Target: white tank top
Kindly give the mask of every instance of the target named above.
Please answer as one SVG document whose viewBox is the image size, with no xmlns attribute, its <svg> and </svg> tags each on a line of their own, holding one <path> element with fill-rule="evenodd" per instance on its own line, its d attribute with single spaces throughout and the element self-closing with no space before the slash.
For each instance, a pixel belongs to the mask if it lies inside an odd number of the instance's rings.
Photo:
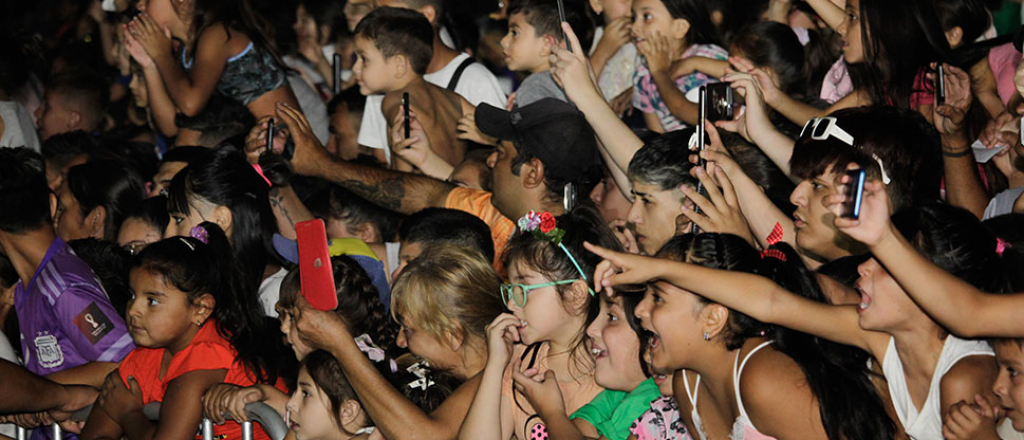
<svg viewBox="0 0 1024 440">
<path fill-rule="evenodd" d="M 963 340 L 951 335 L 946 339 L 932 378 L 926 399 L 919 413 L 913 402 L 907 385 L 903 366 L 896 350 L 894 338 L 890 339 L 882 364 L 883 373 L 887 381 L 893 404 L 899 420 L 907 434 L 913 440 L 923 440 L 942 439 L 943 411 L 941 407 L 940 386 L 942 377 L 959 361 L 967 356 L 980 355 L 994 356 L 994 352 L 986 342 L 975 340 Z"/>
<path fill-rule="evenodd" d="M 756 430 L 749 418 L 743 405 L 740 390 L 740 381 L 744 367 L 749 358 L 761 349 L 773 343 L 773 341 L 767 341 L 760 344 L 747 354 L 740 363 L 739 359 L 740 351 L 738 349 L 733 368 L 733 383 L 737 405 L 740 413 L 734 422 L 732 432 L 729 438 L 733 440 L 774 440 L 774 438 L 765 435 Z M 686 378 L 686 370 L 682 370 L 683 380 L 686 393 L 691 405 L 691 419 L 701 440 L 707 440 L 707 435 L 703 427 L 702 421 L 697 410 L 697 400 L 701 376 L 698 375 L 692 393 Z"/>
</svg>

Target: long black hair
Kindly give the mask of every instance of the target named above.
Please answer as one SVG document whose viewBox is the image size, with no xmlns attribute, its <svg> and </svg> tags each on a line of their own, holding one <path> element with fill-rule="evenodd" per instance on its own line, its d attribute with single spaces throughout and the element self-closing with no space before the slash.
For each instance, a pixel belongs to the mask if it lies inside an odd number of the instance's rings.
<svg viewBox="0 0 1024 440">
<path fill-rule="evenodd" d="M 922 69 L 927 68 L 930 62 L 953 62 L 952 53 L 931 0 L 860 0 L 861 37 L 865 61 L 849 66 L 855 89 L 865 90 L 875 104 L 894 106 L 907 109 L 911 108 L 911 94 L 928 91 L 931 87 L 926 85 L 924 90 L 915 87 L 915 82 Z"/>
<path fill-rule="evenodd" d="M 206 294 L 212 295 L 216 302 L 211 317 L 216 320 L 218 333 L 229 341 L 238 354 L 238 359 L 258 382 L 274 384 L 278 377 L 288 377 L 294 358 L 283 345 L 278 329 L 271 319 L 264 316 L 258 302 L 254 301 L 243 288 L 242 276 L 224 232 L 215 223 L 203 222 L 199 226 L 206 230 L 206 242 L 192 237 L 174 237 L 165 239 L 147 246 L 132 263 L 130 270 L 146 270 L 162 276 L 166 282 L 188 295 L 190 302 Z"/>
<path fill-rule="evenodd" d="M 763 336 L 774 341 L 775 348 L 795 361 L 801 368 L 812 391 L 818 400 L 821 420 L 829 439 L 868 439 L 891 438 L 896 428 L 888 414 L 871 380 L 873 373 L 867 367 L 868 354 L 861 350 L 782 327 L 765 324 L 734 310 L 730 310 L 729 320 L 724 330 L 726 349 L 737 350 L 750 338 Z M 659 257 L 688 262 L 706 267 L 758 274 L 772 280 L 787 290 L 817 302 L 829 303 L 812 274 L 803 264 L 798 253 L 785 242 L 768 248 L 783 258 L 761 254 L 742 238 L 727 234 L 705 233 L 697 235 L 690 234 L 674 237 L 659 251 Z M 700 297 L 705 304 L 711 302 Z"/>
<path fill-rule="evenodd" d="M 661 0 L 673 19 L 686 19 L 689 23 L 690 27 L 685 39 L 686 45 L 709 44 L 723 46 L 721 38 L 712 20 L 707 0 Z"/>
<path fill-rule="evenodd" d="M 227 207 L 232 213 L 231 242 L 235 257 L 242 271 L 244 291 L 255 301 L 267 264 L 287 265 L 273 249 L 272 238 L 277 229 L 276 220 L 269 203 L 269 187 L 238 150 L 230 146 L 225 146 L 210 151 L 207 156 L 182 169 L 172 180 L 168 194 L 168 212 L 187 216 L 192 210 L 192 198 L 198 198 L 210 203 Z"/>
<path fill-rule="evenodd" d="M 193 43 L 197 41 L 204 31 L 214 24 L 221 23 L 227 28 L 229 37 L 232 29 L 239 30 L 251 40 L 256 50 L 269 53 L 280 67 L 287 70 L 286 65 L 274 45 L 269 23 L 253 10 L 250 0 L 191 0 L 192 5 L 191 16 L 192 21 L 190 31 Z M 191 52 L 195 54 L 195 48 L 191 47 Z"/>
<path fill-rule="evenodd" d="M 95 160 L 69 168 L 67 175 L 68 188 L 79 204 L 83 217 L 99 206 L 105 209 L 104 239 L 116 240 L 122 223 L 127 217 L 143 200 L 143 186 L 141 180 L 134 171 L 117 162 L 106 160 Z"/>
</svg>

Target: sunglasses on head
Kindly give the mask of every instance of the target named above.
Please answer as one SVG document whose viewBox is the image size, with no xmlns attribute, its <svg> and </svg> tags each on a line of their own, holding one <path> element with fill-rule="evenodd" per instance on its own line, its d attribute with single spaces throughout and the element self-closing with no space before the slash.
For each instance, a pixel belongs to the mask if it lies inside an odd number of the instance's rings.
<svg viewBox="0 0 1024 440">
<path fill-rule="evenodd" d="M 812 140 L 823 141 L 830 138 L 835 138 L 851 147 L 855 148 L 853 136 L 838 126 L 836 117 L 823 117 L 821 118 L 813 118 L 807 121 L 800 134 L 800 138 L 807 136 Z M 891 180 L 886 171 L 882 161 L 875 153 L 870 156 L 877 163 L 879 167 L 883 183 L 887 185 L 890 184 Z"/>
</svg>

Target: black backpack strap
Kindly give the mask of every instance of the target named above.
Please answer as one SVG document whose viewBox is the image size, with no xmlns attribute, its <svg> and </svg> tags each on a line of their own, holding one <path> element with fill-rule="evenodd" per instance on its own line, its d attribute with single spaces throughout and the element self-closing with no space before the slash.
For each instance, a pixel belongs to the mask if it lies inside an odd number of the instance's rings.
<svg viewBox="0 0 1024 440">
<path fill-rule="evenodd" d="M 457 68 L 449 82 L 447 86 L 447 90 L 454 92 L 458 84 L 465 69 L 475 62 L 475 60 L 473 57 L 469 57 L 462 62 Z"/>
</svg>

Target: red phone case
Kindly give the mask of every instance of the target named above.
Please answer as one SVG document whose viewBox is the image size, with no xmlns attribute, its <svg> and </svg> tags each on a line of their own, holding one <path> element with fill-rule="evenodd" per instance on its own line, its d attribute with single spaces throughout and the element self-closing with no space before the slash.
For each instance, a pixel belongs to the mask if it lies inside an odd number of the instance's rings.
<svg viewBox="0 0 1024 440">
<path fill-rule="evenodd" d="M 337 308 L 338 302 L 334 285 L 333 271 L 329 253 L 325 226 L 322 220 L 316 219 L 296 224 L 296 230 L 298 246 L 300 278 L 301 293 L 312 306 L 319 310 L 333 310 Z"/>
</svg>

